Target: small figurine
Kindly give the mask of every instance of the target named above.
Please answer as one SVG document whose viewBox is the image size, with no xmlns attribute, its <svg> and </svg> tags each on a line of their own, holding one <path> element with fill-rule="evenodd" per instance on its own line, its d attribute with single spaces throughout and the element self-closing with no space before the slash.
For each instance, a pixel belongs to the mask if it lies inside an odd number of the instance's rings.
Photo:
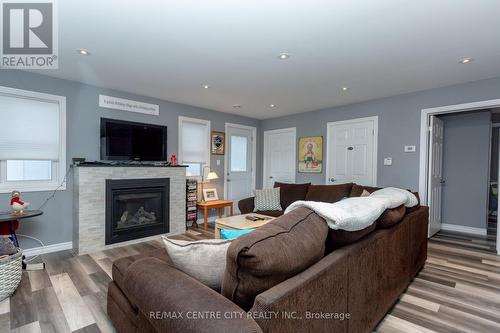
<svg viewBox="0 0 500 333">
<path fill-rule="evenodd" d="M 172 154 L 170 158 L 170 166 L 177 166 L 177 158 L 175 154 Z"/>
<path fill-rule="evenodd" d="M 18 216 L 23 215 L 24 210 L 28 208 L 30 204 L 28 202 L 24 202 L 20 200 L 21 193 L 18 191 L 13 191 L 12 194 L 10 204 L 13 211 L 13 215 Z"/>
</svg>

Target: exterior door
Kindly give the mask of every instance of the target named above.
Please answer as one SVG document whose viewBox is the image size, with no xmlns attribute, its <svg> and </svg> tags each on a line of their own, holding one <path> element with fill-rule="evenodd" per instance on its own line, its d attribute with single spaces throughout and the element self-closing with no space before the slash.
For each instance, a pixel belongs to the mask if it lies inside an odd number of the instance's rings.
<svg viewBox="0 0 500 333">
<path fill-rule="evenodd" d="M 226 124 L 226 142 L 227 146 L 226 167 L 226 185 L 227 199 L 236 202 L 242 199 L 253 196 L 254 188 L 253 161 L 254 157 L 253 154 L 255 128 L 238 125 Z"/>
<path fill-rule="evenodd" d="M 295 183 L 296 161 L 296 128 L 286 128 L 288 129 L 283 129 L 267 131 L 264 132 L 264 176 L 263 184 L 264 188 L 272 188 L 275 181 L 290 183 Z"/>
<path fill-rule="evenodd" d="M 431 116 L 430 121 L 430 142 L 429 146 L 430 150 L 429 155 L 430 156 L 429 163 L 429 188 L 430 190 L 428 203 L 430 208 L 429 237 L 431 237 L 441 229 L 442 217 L 442 187 L 444 182 L 442 173 L 443 167 L 443 150 L 444 126 L 443 121 L 435 116 Z"/>
<path fill-rule="evenodd" d="M 327 126 L 327 147 L 326 184 L 338 184 L 352 182 L 363 185 L 372 186 L 376 186 L 376 165 L 377 153 L 376 149 L 378 118 L 373 117 L 354 120 L 330 123 Z"/>
</svg>

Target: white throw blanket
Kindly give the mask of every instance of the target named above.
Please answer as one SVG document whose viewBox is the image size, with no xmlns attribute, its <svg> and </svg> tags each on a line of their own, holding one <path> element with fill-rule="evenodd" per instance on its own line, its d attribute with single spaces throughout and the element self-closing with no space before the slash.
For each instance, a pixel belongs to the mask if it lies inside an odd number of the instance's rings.
<svg viewBox="0 0 500 333">
<path fill-rule="evenodd" d="M 329 228 L 337 230 L 338 229 L 349 231 L 356 231 L 364 229 L 374 223 L 386 209 L 392 209 L 404 204 L 407 207 L 413 207 L 418 204 L 418 200 L 415 195 L 408 191 L 397 188 L 388 187 L 374 192 L 366 197 L 354 197 L 345 199 L 335 203 L 329 203 L 310 201 L 297 201 L 293 203 L 286 209 L 285 214 L 299 207 L 305 207 L 314 211 L 320 216 L 325 219 L 328 224 Z"/>
</svg>

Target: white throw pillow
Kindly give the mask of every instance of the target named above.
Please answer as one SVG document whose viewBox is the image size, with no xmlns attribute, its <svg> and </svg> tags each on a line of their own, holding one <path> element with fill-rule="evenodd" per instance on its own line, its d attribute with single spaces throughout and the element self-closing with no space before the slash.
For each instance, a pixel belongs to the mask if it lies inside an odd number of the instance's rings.
<svg viewBox="0 0 500 333">
<path fill-rule="evenodd" d="M 370 192 L 369 192 L 365 189 L 363 189 L 363 191 L 360 196 L 361 197 L 366 197 L 370 196 Z"/>
<path fill-rule="evenodd" d="M 282 211 L 282 208 L 280 204 L 280 189 L 278 186 L 277 188 L 273 188 L 258 190 L 256 190 L 254 201 L 254 212 L 263 211 Z"/>
<path fill-rule="evenodd" d="M 187 241 L 170 239 L 164 236 L 162 236 L 166 249 L 172 261 L 176 268 L 182 271 L 211 288 L 215 290 L 220 290 L 223 276 L 225 270 L 227 250 L 232 240 L 211 239 L 195 241 Z"/>
</svg>

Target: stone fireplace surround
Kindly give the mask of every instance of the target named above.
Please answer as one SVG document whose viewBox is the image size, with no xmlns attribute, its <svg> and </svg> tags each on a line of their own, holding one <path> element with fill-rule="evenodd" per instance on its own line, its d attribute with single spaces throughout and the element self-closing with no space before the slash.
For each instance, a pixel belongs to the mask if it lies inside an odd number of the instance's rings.
<svg viewBox="0 0 500 333">
<path fill-rule="evenodd" d="M 73 235 L 73 249 L 76 254 L 85 254 L 152 239 L 157 239 L 159 235 L 109 245 L 105 245 L 105 213 L 106 179 L 131 179 L 170 178 L 170 207 L 169 212 L 170 234 L 179 234 L 185 231 L 186 172 L 184 167 L 128 166 L 110 166 L 86 165 L 76 167 L 74 174 Z"/>
</svg>

